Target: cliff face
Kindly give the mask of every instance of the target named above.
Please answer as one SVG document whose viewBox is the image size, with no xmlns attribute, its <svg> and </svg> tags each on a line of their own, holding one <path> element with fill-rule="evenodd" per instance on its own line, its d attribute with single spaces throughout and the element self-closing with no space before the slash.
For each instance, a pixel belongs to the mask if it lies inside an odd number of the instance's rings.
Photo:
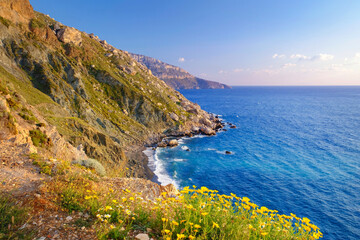
<svg viewBox="0 0 360 240">
<path fill-rule="evenodd" d="M 16 23 L 23 23 L 27 24 L 34 16 L 34 14 L 33 9 L 28 0 L 0 0 L 0 16 L 1 16 L 6 19 L 12 19 L 10 20 Z"/>
<path fill-rule="evenodd" d="M 33 11 L 28 1 L 0 1 L 1 10 L 0 33 L 0 94 L 10 109 L 8 114 L 0 114 L 1 132 L 13 125 L 15 130 L 0 136 L 0 144 L 4 144 L 18 134 L 19 123 L 28 122 L 23 133 L 28 138 L 30 131 L 38 130 L 46 134 L 53 143 L 59 142 L 58 137 L 69 143 L 76 149 L 83 150 L 87 156 L 97 159 L 109 168 L 129 167 L 128 174 L 144 177 L 151 177 L 145 161 L 132 153 L 136 147 L 156 141 L 167 135 L 175 135 L 181 133 L 188 133 L 194 128 L 214 127 L 210 120 L 210 115 L 186 99 L 179 93 L 168 86 L 161 80 L 151 74 L 149 69 L 135 61 L 127 52 L 115 48 L 93 34 L 88 34 L 67 26 L 62 25 L 49 17 Z M 56 155 L 54 145 L 46 149 Z M 37 116 L 29 123 L 29 116 Z"/>
<path fill-rule="evenodd" d="M 130 54 L 134 59 L 140 63 L 144 64 L 148 68 L 149 68 L 154 75 L 164 81 L 170 86 L 175 89 L 219 89 L 230 88 L 229 86 L 217 82 L 205 80 L 194 76 L 189 73 L 183 69 L 163 62 L 159 60 L 149 57 L 141 55 L 135 54 Z"/>
</svg>

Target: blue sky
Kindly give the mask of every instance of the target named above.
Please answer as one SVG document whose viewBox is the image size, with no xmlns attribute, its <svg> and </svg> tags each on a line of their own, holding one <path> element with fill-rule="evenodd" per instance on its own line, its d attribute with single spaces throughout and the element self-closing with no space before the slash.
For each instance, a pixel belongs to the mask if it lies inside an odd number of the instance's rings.
<svg viewBox="0 0 360 240">
<path fill-rule="evenodd" d="M 305 0 L 299 1 L 281 0 L 254 0 L 250 1 L 232 0 L 215 1 L 211 0 L 108 0 L 104 1 L 36 0 L 29 0 L 35 10 L 48 14 L 62 23 L 96 35 L 118 48 L 132 52 L 150 56 L 183 68 L 196 76 L 233 85 L 360 85 L 360 0 Z"/>
</svg>

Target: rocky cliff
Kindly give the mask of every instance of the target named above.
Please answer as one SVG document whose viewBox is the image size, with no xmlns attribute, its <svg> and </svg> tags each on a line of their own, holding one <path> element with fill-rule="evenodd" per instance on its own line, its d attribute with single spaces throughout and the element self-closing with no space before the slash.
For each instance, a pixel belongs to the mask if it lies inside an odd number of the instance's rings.
<svg viewBox="0 0 360 240">
<path fill-rule="evenodd" d="M 230 88 L 230 86 L 216 82 L 210 81 L 195 77 L 183 69 L 163 62 L 159 60 L 149 57 L 137 54 L 133 54 L 129 54 L 137 61 L 141 63 L 151 70 L 154 75 L 162 80 L 170 86 L 175 89 L 221 89 Z"/>
<path fill-rule="evenodd" d="M 212 130 L 220 126 L 217 120 L 150 73 L 149 69 L 136 61 L 125 51 L 116 48 L 95 36 L 61 24 L 48 16 L 34 11 L 27 0 L 18 0 L 14 1 L 0 1 L 0 93 L 4 108 L 9 109 L 0 115 L 1 128 L 2 134 L 0 139 L 2 146 L 21 133 L 24 139 L 20 144 L 30 144 L 29 137 L 36 133 L 43 140 L 52 144 L 38 144 L 35 148 L 46 155 L 57 154 L 66 158 L 76 158 L 83 153 L 102 162 L 109 169 L 125 168 L 129 169 L 126 174 L 150 178 L 152 174 L 147 167 L 146 159 L 139 154 L 134 152 L 146 144 L 152 144 L 167 136 L 182 135 L 201 131 L 208 134 L 213 134 Z M 71 149 L 72 156 L 67 156 L 64 152 L 66 148 Z M 73 147 L 66 147 L 65 143 L 69 144 Z"/>
</svg>

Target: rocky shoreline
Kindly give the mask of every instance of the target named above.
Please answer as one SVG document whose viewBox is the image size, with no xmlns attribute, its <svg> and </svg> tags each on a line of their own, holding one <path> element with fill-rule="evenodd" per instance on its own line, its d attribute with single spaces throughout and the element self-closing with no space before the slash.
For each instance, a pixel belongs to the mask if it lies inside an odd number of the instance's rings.
<svg viewBox="0 0 360 240">
<path fill-rule="evenodd" d="M 179 145 L 178 140 L 184 137 L 193 137 L 199 135 L 213 136 L 218 132 L 224 130 L 226 123 L 217 115 L 213 114 L 209 114 L 210 117 L 204 121 L 201 121 L 204 126 L 193 126 L 183 131 L 175 132 L 171 132 L 171 134 L 160 136 L 156 135 L 149 138 L 149 142 L 145 143 L 142 147 L 138 148 L 134 153 L 143 164 L 144 169 L 145 173 L 147 179 L 152 181 L 160 185 L 160 183 L 153 169 L 150 168 L 149 163 L 149 156 L 143 152 L 147 149 L 152 149 L 154 152 L 158 148 L 175 147 Z M 228 125 L 232 126 L 229 122 Z"/>
</svg>

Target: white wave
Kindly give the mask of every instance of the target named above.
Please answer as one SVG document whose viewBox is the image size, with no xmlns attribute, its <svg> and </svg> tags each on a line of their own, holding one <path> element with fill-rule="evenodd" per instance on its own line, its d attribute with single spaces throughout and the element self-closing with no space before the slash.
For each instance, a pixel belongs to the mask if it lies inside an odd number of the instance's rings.
<svg viewBox="0 0 360 240">
<path fill-rule="evenodd" d="M 216 151 L 216 149 L 212 148 L 207 148 L 207 150 L 212 151 Z"/>
<path fill-rule="evenodd" d="M 185 151 L 189 149 L 187 146 L 181 146 L 181 149 Z"/>
<path fill-rule="evenodd" d="M 177 162 L 183 162 L 187 160 L 183 159 L 179 159 L 175 158 L 174 161 Z"/>
<path fill-rule="evenodd" d="M 148 157 L 148 165 L 149 167 L 154 173 L 157 177 L 160 184 L 164 186 L 169 184 L 173 184 L 177 189 L 179 188 L 179 184 L 173 179 L 171 177 L 166 170 L 164 165 L 162 161 L 157 157 L 157 151 L 152 150 L 152 148 L 148 148 L 142 152 Z"/>
</svg>

